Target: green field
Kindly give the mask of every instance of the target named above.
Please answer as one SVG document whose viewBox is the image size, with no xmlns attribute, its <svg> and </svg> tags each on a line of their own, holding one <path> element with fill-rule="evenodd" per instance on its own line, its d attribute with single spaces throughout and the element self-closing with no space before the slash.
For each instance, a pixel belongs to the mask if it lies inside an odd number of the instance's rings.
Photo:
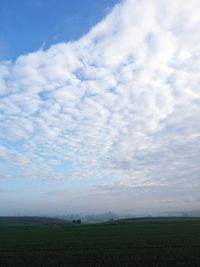
<svg viewBox="0 0 200 267">
<path fill-rule="evenodd" d="M 71 225 L 60 220 L 56 221 L 37 219 L 34 224 L 34 216 L 32 219 L 22 218 L 20 226 L 19 219 L 0 218 L 0 267 L 13 266 L 55 266 L 108 266 L 112 267 L 116 266 L 157 267 L 175 266 L 184 267 L 200 267 L 200 219 L 142 219 L 124 220 L 110 223 L 83 225 Z"/>
</svg>

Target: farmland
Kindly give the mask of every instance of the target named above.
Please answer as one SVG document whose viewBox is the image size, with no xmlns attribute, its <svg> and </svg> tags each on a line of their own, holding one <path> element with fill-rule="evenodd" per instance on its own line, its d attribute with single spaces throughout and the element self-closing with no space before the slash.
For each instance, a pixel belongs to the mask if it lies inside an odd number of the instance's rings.
<svg viewBox="0 0 200 267">
<path fill-rule="evenodd" d="M 164 219 L 160 218 L 154 219 L 131 219 L 99 224 L 73 225 L 62 220 L 34 219 L 34 217 L 30 219 L 25 218 L 21 219 L 21 225 L 19 218 L 0 218 L 0 266 L 49 266 L 107 266 L 166 267 L 170 266 L 189 267 L 200 267 L 200 219 L 193 219 L 187 218 L 183 219 L 173 218 Z"/>
</svg>

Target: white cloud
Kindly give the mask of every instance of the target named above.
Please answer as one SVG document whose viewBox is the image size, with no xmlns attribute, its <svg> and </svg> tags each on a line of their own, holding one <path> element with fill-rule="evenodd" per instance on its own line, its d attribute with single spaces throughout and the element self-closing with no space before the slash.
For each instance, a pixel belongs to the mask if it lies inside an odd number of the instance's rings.
<svg viewBox="0 0 200 267">
<path fill-rule="evenodd" d="M 200 11 L 198 1 L 162 0 L 127 0 L 117 5 L 107 17 L 82 38 L 76 42 L 58 44 L 45 51 L 41 50 L 31 54 L 21 56 L 14 62 L 1 62 L 0 67 L 0 123 L 1 157 L 8 159 L 12 168 L 13 156 L 21 171 L 18 176 L 72 179 L 85 179 L 89 177 L 113 177 L 115 183 L 131 186 L 157 185 L 162 186 L 180 186 L 187 184 L 199 185 L 199 155 L 200 111 L 199 107 L 200 99 L 199 87 L 200 81 Z M 56 173 L 53 167 L 55 162 L 61 162 L 67 160 L 74 162 L 73 172 Z"/>
</svg>

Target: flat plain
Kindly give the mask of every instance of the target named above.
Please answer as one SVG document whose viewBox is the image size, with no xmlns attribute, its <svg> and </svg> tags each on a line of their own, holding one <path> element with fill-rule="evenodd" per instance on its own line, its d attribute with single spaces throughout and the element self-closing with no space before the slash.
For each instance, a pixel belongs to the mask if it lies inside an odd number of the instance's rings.
<svg viewBox="0 0 200 267">
<path fill-rule="evenodd" d="M 131 266 L 136 267 L 200 267 L 200 219 L 196 218 L 151 218 L 131 219 L 98 224 L 91 224 L 73 225 L 67 222 L 61 220 L 35 217 L 5 217 L 0 219 L 0 267 L 15 266 L 46 266 L 50 267 L 63 266 L 108 266 L 112 267 L 119 266 L 127 267 Z"/>
</svg>

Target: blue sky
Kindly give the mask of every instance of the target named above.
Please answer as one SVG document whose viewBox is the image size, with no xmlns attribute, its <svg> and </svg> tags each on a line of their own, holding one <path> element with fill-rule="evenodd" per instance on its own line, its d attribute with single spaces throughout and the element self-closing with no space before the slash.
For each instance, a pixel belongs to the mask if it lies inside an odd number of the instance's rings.
<svg viewBox="0 0 200 267">
<path fill-rule="evenodd" d="M 197 0 L 186 1 L 170 0 L 170 4 L 164 0 L 84 1 L 34 1 L 0 1 L 0 194 L 0 215 L 27 214 L 44 214 L 49 215 L 69 213 L 92 213 L 110 211 L 122 213 L 156 213 L 154 212 L 198 209 L 200 204 L 200 160 L 199 156 L 200 146 L 200 104 L 199 84 L 200 80 L 200 44 L 200 16 Z"/>
<path fill-rule="evenodd" d="M 17 1 L 9 0 L 0 0 L 0 60 L 11 59 L 15 59 L 20 55 L 35 51 L 42 47 L 48 48 L 55 43 L 64 42 L 77 39 L 89 31 L 91 27 L 101 20 L 118 1 L 119 0 L 103 0 L 99 1 L 85 0 L 84 3 L 80 0 L 75 1 L 71 0 L 58 0 L 60 1 L 53 0 L 47 1 L 49 0 L 21 0 Z"/>
</svg>

